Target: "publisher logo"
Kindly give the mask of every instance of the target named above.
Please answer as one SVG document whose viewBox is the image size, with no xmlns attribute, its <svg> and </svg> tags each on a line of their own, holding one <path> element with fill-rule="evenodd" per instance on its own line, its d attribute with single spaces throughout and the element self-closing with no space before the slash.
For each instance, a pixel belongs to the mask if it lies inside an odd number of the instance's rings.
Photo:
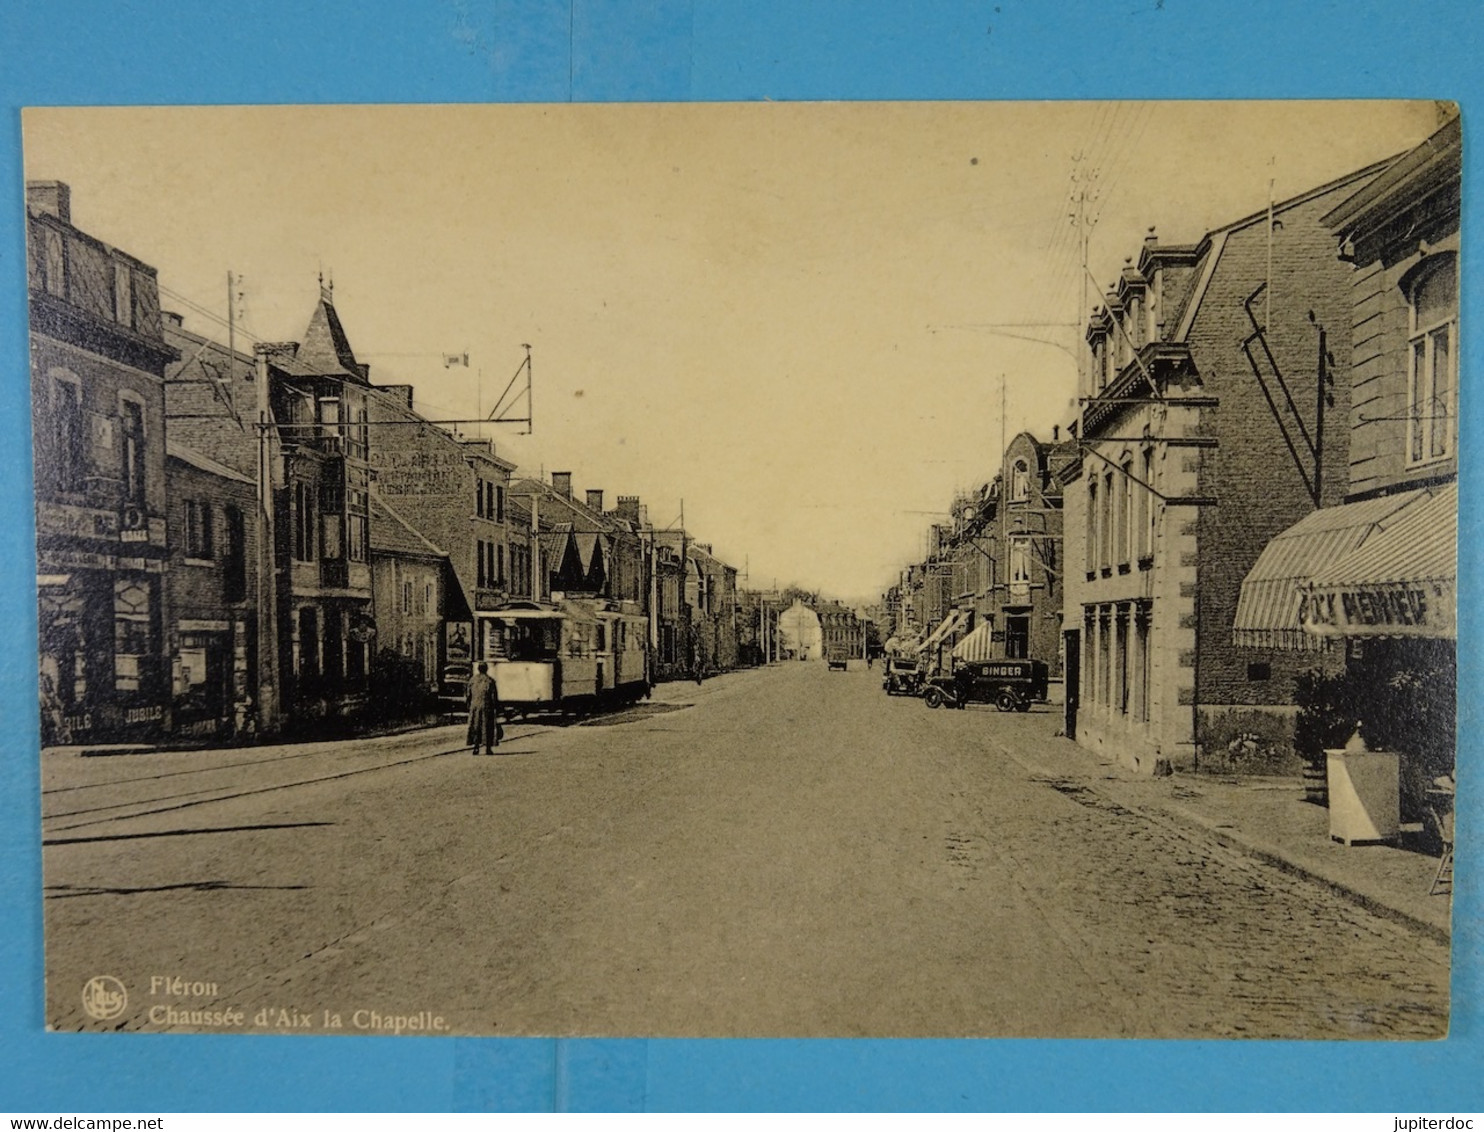
<svg viewBox="0 0 1484 1132">
<path fill-rule="evenodd" d="M 125 987 L 118 979 L 105 975 L 92 978 L 84 985 L 82 993 L 82 1002 L 87 1015 L 98 1020 L 108 1020 L 119 1016 L 126 1009 L 128 998 Z"/>
</svg>

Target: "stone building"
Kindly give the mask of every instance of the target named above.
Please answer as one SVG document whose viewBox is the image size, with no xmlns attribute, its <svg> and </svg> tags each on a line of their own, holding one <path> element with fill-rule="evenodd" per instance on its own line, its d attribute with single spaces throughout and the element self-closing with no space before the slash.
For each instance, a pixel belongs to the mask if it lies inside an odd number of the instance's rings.
<svg viewBox="0 0 1484 1132">
<path fill-rule="evenodd" d="M 1074 715 L 1076 740 L 1140 770 L 1199 765 L 1201 750 L 1222 749 L 1236 734 L 1292 728 L 1294 679 L 1303 666 L 1283 650 L 1239 648 L 1230 634 L 1242 581 L 1268 539 L 1316 508 L 1343 497 L 1348 436 L 1316 419 L 1327 388 L 1335 398 L 1334 417 L 1348 415 L 1348 357 L 1331 364 L 1323 358 L 1323 333 L 1350 322 L 1347 268 L 1336 260 L 1323 217 L 1376 176 L 1379 166 L 1358 171 L 1210 232 L 1194 245 L 1164 245 L 1151 232 L 1136 260 L 1130 259 L 1088 324 L 1082 412 L 1074 431 L 1083 448 L 1079 478 L 1064 489 L 1080 495 L 1081 561 L 1069 563 L 1066 649 L 1077 655 Z"/>
<path fill-rule="evenodd" d="M 371 572 L 376 633 L 371 675 L 379 709 L 393 713 L 410 713 L 439 694 L 448 664 L 469 664 L 471 623 L 458 618 L 446 618 L 447 591 L 459 583 L 446 551 L 432 542 L 385 499 L 374 493 L 371 500 Z M 445 631 L 451 631 L 453 639 L 445 640 Z"/>
<path fill-rule="evenodd" d="M 167 573 L 169 564 L 164 374 L 178 354 L 164 338 L 155 268 L 81 230 L 72 223 L 70 189 L 59 181 L 27 183 L 27 264 L 37 537 L 38 609 L 43 743 L 110 741 L 158 734 L 170 726 L 173 692 L 169 657 L 174 653 Z"/>
</svg>

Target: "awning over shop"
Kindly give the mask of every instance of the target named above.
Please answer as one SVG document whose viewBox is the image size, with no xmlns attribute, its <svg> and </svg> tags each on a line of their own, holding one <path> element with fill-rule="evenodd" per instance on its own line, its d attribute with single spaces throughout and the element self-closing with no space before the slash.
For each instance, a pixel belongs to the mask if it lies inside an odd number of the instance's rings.
<svg viewBox="0 0 1484 1132">
<path fill-rule="evenodd" d="M 993 623 L 985 620 L 953 647 L 952 656 L 957 659 L 970 662 L 993 660 Z"/>
<path fill-rule="evenodd" d="M 955 610 L 949 613 L 942 622 L 914 651 L 919 653 L 928 651 L 936 647 L 951 633 L 957 630 L 967 618 L 967 613 Z"/>
<path fill-rule="evenodd" d="M 1422 493 L 1425 498 L 1377 524 L 1376 529 L 1351 553 L 1316 572 L 1302 592 L 1301 622 L 1306 633 L 1318 639 L 1341 637 L 1399 637 L 1456 639 L 1457 483 Z"/>
<path fill-rule="evenodd" d="M 1303 590 L 1320 571 L 1332 566 L 1362 546 L 1385 521 L 1424 500 L 1428 493 L 1422 490 L 1316 510 L 1269 541 L 1242 584 L 1233 626 L 1233 640 L 1237 646 L 1318 651 L 1324 647 L 1324 637 L 1305 631 L 1300 618 Z"/>
</svg>

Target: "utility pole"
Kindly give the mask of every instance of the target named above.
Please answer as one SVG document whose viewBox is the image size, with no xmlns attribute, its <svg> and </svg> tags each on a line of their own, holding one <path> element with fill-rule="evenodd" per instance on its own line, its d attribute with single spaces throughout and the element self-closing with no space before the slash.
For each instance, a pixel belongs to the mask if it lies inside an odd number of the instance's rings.
<svg viewBox="0 0 1484 1132">
<path fill-rule="evenodd" d="M 281 704 L 277 618 L 278 599 L 275 524 L 272 479 L 270 372 L 267 355 L 260 346 L 255 353 L 254 379 L 257 388 L 258 432 L 257 488 L 259 513 L 256 563 L 258 587 L 256 606 L 258 698 L 258 725 L 260 733 L 274 733 L 277 729 Z"/>
</svg>

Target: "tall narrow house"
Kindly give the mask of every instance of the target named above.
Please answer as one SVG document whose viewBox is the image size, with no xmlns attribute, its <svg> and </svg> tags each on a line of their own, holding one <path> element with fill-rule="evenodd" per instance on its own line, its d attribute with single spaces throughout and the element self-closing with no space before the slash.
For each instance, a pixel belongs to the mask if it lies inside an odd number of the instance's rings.
<svg viewBox="0 0 1484 1132">
<path fill-rule="evenodd" d="M 27 253 L 35 479 L 43 744 L 108 741 L 153 735 L 169 726 L 172 686 L 168 660 L 166 456 L 163 380 L 166 365 L 178 356 L 163 337 L 156 269 L 73 225 L 68 185 L 54 181 L 27 185 Z"/>
</svg>

